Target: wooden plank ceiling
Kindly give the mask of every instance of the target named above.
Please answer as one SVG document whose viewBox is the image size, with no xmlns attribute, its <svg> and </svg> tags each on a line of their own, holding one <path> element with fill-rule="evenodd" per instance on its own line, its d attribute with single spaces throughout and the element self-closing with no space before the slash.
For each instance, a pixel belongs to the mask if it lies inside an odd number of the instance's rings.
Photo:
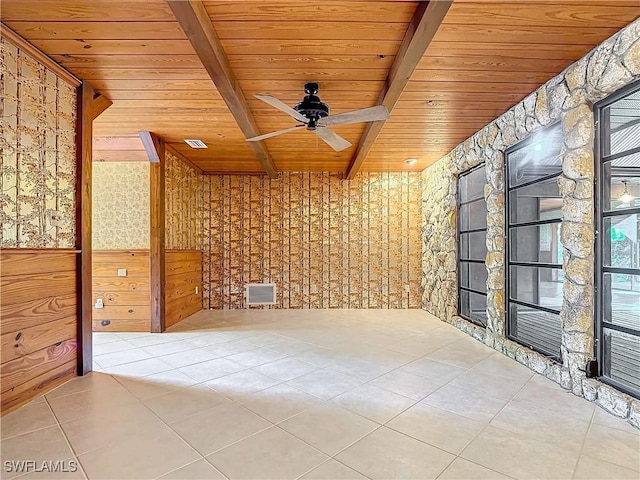
<svg viewBox="0 0 640 480">
<path fill-rule="evenodd" d="M 263 169 L 166 2 L 160 1 L 1 0 L 2 21 L 84 81 L 89 81 L 114 104 L 95 121 L 95 160 L 140 160 L 146 158 L 137 132 L 150 130 L 206 172 L 257 172 Z M 605 39 L 638 17 L 639 0 L 516 0 L 506 1 L 456 0 L 360 169 L 364 171 L 422 170 Z M 291 106 L 302 99 L 304 82 L 314 81 L 320 83 L 320 96 L 336 113 L 375 105 L 418 1 L 247 1 L 226 0 L 203 2 L 261 133 L 296 125 L 294 120 L 253 97 L 256 93 L 270 93 Z M 346 171 L 366 124 L 331 127 L 355 146 L 338 153 L 304 129 L 266 140 L 266 145 L 279 171 Z M 210 148 L 196 151 L 182 141 L 187 138 L 202 139 Z M 403 159 L 418 158 L 416 165 L 406 166 Z"/>
</svg>

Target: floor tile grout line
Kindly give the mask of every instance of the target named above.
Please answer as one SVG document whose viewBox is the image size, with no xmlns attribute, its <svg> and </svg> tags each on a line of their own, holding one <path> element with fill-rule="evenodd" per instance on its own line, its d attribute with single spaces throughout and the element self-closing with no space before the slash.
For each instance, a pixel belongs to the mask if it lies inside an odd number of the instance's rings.
<svg viewBox="0 0 640 480">
<path fill-rule="evenodd" d="M 526 386 L 530 382 L 532 377 L 511 397 L 511 398 L 492 418 L 471 440 L 469 440 L 456 456 L 465 460 L 472 461 L 462 456 L 465 450 L 492 425 L 491 424 L 495 418 L 511 404 L 513 400 Z M 496 472 L 506 476 L 513 478 L 508 474 L 483 465 L 482 466 Z"/>
<path fill-rule="evenodd" d="M 76 461 L 85 479 L 89 478 L 84 466 L 80 460 L 80 456 L 73 447 L 65 431 L 62 427 L 62 423 L 60 421 L 49 401 L 45 395 L 45 401 L 51 413 L 54 417 L 57 423 L 58 429 L 62 434 L 68 447 L 72 453 L 73 457 Z"/>
<path fill-rule="evenodd" d="M 142 405 L 166 427 L 178 438 L 184 443 L 200 457 L 199 459 L 205 459 L 203 455 L 198 451 L 172 428 L 169 424 L 154 411 L 143 401 L 139 399 L 124 385 L 111 375 L 111 377 L 130 393 L 134 397 L 139 400 Z M 195 462 L 190 462 L 177 468 L 176 470 L 184 467 Z M 159 478 L 171 472 L 166 472 L 161 475 L 157 478 Z"/>
<path fill-rule="evenodd" d="M 571 478 L 574 479 L 576 471 L 581 458 L 582 458 L 585 445 L 590 432 L 593 425 L 593 420 L 595 416 L 596 411 L 594 409 L 591 415 L 587 430 L 585 434 L 581 443 L 580 449 L 578 453 L 576 461 L 572 471 Z"/>
<path fill-rule="evenodd" d="M 300 480 L 306 475 L 314 471 L 324 465 L 332 461 L 336 462 L 357 473 L 366 479 L 371 480 L 371 477 L 365 475 L 361 472 L 352 467 L 347 465 L 332 457 L 328 457 L 326 460 L 319 464 L 306 471 L 294 479 L 296 480 Z"/>
</svg>

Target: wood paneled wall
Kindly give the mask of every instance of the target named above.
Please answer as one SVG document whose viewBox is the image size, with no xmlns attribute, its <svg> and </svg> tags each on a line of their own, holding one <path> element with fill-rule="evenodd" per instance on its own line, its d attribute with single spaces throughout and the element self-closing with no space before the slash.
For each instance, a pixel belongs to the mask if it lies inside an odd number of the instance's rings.
<svg viewBox="0 0 640 480">
<path fill-rule="evenodd" d="M 93 304 L 99 298 L 103 298 L 104 308 L 100 309 L 93 307 L 93 331 L 150 331 L 150 277 L 149 250 L 110 250 L 108 251 L 94 251 L 92 259 L 93 273 Z M 118 269 L 127 269 L 127 277 L 118 277 Z"/>
<path fill-rule="evenodd" d="M 361 173 L 348 182 L 338 174 L 306 173 L 282 173 L 277 181 L 258 176 L 222 175 L 205 175 L 204 308 L 227 309 L 244 308 L 245 283 L 275 282 L 277 286 L 277 308 L 420 308 L 421 246 L 421 178 L 417 173 Z"/>
<path fill-rule="evenodd" d="M 166 286 L 165 290 L 166 300 L 166 327 L 169 327 L 202 309 L 202 250 L 167 250 L 165 258 L 165 276 Z"/>
<path fill-rule="evenodd" d="M 3 414 L 75 376 L 77 367 L 77 316 L 76 273 L 77 251 L 70 249 L 5 249 L 0 251 L 2 266 L 0 273 L 1 290 L 0 303 L 1 360 L 0 371 L 1 395 L 1 409 Z"/>
</svg>

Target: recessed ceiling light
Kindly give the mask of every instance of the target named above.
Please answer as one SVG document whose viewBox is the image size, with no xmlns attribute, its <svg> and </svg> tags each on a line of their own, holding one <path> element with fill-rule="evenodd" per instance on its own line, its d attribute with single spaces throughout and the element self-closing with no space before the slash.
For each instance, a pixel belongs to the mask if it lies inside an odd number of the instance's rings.
<svg viewBox="0 0 640 480">
<path fill-rule="evenodd" d="M 404 159 L 404 163 L 410 166 L 415 165 L 413 164 L 417 163 L 417 159 L 415 158 L 409 158 L 405 160 Z"/>
<path fill-rule="evenodd" d="M 190 146 L 195 149 L 204 149 L 208 148 L 206 144 L 201 140 L 197 139 L 185 139 L 184 141 Z"/>
</svg>

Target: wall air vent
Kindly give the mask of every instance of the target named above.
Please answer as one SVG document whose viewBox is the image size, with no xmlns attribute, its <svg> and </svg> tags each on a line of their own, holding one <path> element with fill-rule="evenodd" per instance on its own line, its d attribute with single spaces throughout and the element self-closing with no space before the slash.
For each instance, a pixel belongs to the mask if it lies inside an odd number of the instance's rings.
<svg viewBox="0 0 640 480">
<path fill-rule="evenodd" d="M 185 139 L 184 141 L 190 146 L 195 149 L 204 149 L 208 148 L 206 144 L 202 141 L 198 139 Z"/>
<path fill-rule="evenodd" d="M 272 283 L 265 283 L 261 284 L 248 284 L 245 286 L 246 304 L 247 306 L 256 305 L 271 305 L 276 303 L 276 285 Z"/>
</svg>

